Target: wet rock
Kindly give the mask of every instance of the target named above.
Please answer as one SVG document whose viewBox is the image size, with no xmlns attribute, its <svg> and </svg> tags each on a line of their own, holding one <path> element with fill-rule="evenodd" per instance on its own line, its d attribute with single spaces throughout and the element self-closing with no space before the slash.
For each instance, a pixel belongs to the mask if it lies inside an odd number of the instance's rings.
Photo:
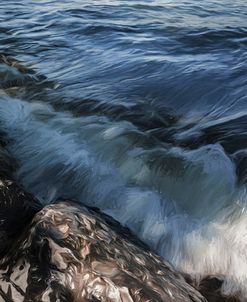
<svg viewBox="0 0 247 302">
<path fill-rule="evenodd" d="M 240 302 L 242 301 L 238 295 L 233 295 L 227 296 L 223 293 L 222 292 L 222 286 L 224 281 L 224 277 L 222 276 L 205 276 L 200 282 L 198 289 L 207 299 L 210 302 Z"/>
<path fill-rule="evenodd" d="M 168 263 L 148 250 L 132 235 L 111 218 L 92 209 L 63 201 L 46 207 L 34 216 L 31 224 L 15 243 L 10 251 L 0 262 L 0 295 L 4 299 L 5 295 L 10 301 L 140 301 L 206 301 L 199 293 L 186 283 L 183 277 Z"/>
<path fill-rule="evenodd" d="M 228 295 L 224 294 L 223 286 L 225 279 L 226 278 L 222 275 L 208 275 L 203 277 L 198 280 L 193 279 L 192 275 L 187 274 L 183 274 L 184 277 L 186 281 L 187 282 L 195 288 L 206 298 L 208 302 L 244 302 L 247 300 L 242 297 L 241 293 L 230 294 Z"/>
<path fill-rule="evenodd" d="M 54 88 L 54 83 L 50 81 L 42 74 L 38 74 L 35 70 L 30 67 L 26 66 L 24 62 L 21 62 L 10 56 L 2 53 L 0 53 L 0 96 L 7 95 L 17 97 L 31 98 L 34 95 L 39 94 L 44 90 L 48 88 Z"/>
<path fill-rule="evenodd" d="M 22 231 L 30 221 L 33 217 L 41 208 L 41 204 L 29 194 L 21 189 L 16 183 L 11 180 L 5 179 L 0 179 L 0 257 L 6 254 L 14 241 L 19 237 Z"/>
<path fill-rule="evenodd" d="M 19 237 L 23 230 L 31 220 L 33 217 L 42 207 L 38 200 L 36 200 L 33 196 L 26 192 L 20 187 L 16 184 L 14 180 L 15 162 L 9 153 L 3 148 L 4 144 L 3 138 L 0 142 L 0 258 L 4 256 L 9 250 L 15 240 Z"/>
</svg>

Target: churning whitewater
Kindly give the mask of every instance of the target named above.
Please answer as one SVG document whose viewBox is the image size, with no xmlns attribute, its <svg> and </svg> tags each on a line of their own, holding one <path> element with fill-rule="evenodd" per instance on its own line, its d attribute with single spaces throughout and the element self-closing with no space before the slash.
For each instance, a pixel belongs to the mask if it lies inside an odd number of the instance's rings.
<svg viewBox="0 0 247 302">
<path fill-rule="evenodd" d="M 4 97 L 0 103 L 1 130 L 9 137 L 8 149 L 17 161 L 18 165 L 17 178 L 27 189 L 44 202 L 51 202 L 59 198 L 70 198 L 98 207 L 129 227 L 155 251 L 167 259 L 182 271 L 194 274 L 221 274 L 227 277 L 224 287 L 226 294 L 230 291 L 244 290 L 246 281 L 247 259 L 245 251 L 247 247 L 246 233 L 247 229 L 247 220 L 245 208 L 246 193 L 238 187 L 234 164 L 225 153 L 222 147 L 218 144 L 203 146 L 195 150 L 185 150 L 179 147 L 169 147 L 157 141 L 151 146 L 146 132 L 142 132 L 129 121 L 112 122 L 103 111 L 101 116 L 94 115 L 83 117 L 75 117 L 71 113 L 54 111 L 51 106 L 38 102 L 31 103 L 14 98 Z"/>
<path fill-rule="evenodd" d="M 206 275 L 220 275 L 224 276 L 223 293 L 240 295 L 247 299 L 247 132 L 246 88 L 247 84 L 247 30 L 246 23 L 247 5 L 245 0 L 229 1 L 208 0 L 202 3 L 194 0 L 184 1 L 153 0 L 134 1 L 108 0 L 82 1 L 78 0 L 64 1 L 2 0 L 0 10 L 0 133 L 4 138 L 6 149 L 16 161 L 16 180 L 45 206 L 59 199 L 68 199 L 88 205 L 97 207 L 128 227 L 155 252 L 162 256 L 182 272 L 190 274 L 197 280 Z"/>
</svg>

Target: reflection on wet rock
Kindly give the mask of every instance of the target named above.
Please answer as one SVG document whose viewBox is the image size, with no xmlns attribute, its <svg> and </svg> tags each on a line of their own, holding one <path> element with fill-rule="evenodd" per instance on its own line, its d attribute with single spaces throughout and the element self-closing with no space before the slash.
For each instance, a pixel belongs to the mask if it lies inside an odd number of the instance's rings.
<svg viewBox="0 0 247 302">
<path fill-rule="evenodd" d="M 48 206 L 35 215 L 31 224 L 14 245 L 7 255 L 1 260 L 0 271 L 0 296 L 6 301 L 59 301 L 96 301 L 206 301 L 200 294 L 185 282 L 182 276 L 178 273 L 166 262 L 148 250 L 124 228 L 109 217 L 91 209 L 66 202 L 59 203 Z"/>
</svg>

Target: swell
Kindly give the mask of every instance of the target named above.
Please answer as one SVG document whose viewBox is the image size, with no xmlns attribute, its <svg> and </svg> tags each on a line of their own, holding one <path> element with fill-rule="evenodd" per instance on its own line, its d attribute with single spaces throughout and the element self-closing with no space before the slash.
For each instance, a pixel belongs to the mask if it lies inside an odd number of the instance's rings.
<svg viewBox="0 0 247 302">
<path fill-rule="evenodd" d="M 59 102 L 50 97 L 50 101 L 56 110 L 70 111 L 75 116 L 86 116 L 94 114 L 104 116 L 113 121 L 127 121 L 137 127 L 141 132 L 145 133 L 146 142 L 151 146 L 166 144 L 192 150 L 208 144 L 220 144 L 231 159 L 235 163 L 240 183 L 245 183 L 246 179 L 246 154 L 245 150 L 247 147 L 246 143 L 247 135 L 247 117 L 245 113 L 230 115 L 224 118 L 218 117 L 212 114 L 208 116 L 194 116 L 187 117 L 183 114 L 177 115 L 171 108 L 167 108 L 154 106 L 145 102 L 137 104 L 115 104 L 103 102 L 104 101 L 74 99 L 73 102 L 64 100 Z"/>
</svg>

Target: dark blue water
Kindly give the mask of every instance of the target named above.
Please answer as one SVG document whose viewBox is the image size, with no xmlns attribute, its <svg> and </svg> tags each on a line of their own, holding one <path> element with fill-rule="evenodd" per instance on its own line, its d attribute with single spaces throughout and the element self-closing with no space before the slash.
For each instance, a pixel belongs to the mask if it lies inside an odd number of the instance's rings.
<svg viewBox="0 0 247 302">
<path fill-rule="evenodd" d="M 141 238 L 180 269 L 193 274 L 223 274 L 228 276 L 225 291 L 237 291 L 240 287 L 244 294 L 247 275 L 246 241 L 247 122 L 247 2 L 243 0 L 231 1 L 129 1 L 55 1 L 13 1 L 1 0 L 0 13 L 0 52 L 20 61 L 29 68 L 31 76 L 22 75 L 14 68 L 0 63 L 0 82 L 2 94 L 0 101 L 0 127 L 9 139 L 8 149 L 16 158 L 18 164 L 17 179 L 30 191 L 45 203 L 64 197 L 95 205 L 130 227 Z M 15 94 L 7 89 L 11 86 L 17 86 Z"/>
<path fill-rule="evenodd" d="M 169 106 L 180 112 L 196 111 L 211 112 L 215 109 L 217 116 L 245 109 L 246 91 L 247 4 L 245 0 L 233 1 L 77 1 L 5 1 L 1 0 L 1 50 L 9 53 L 17 58 L 33 64 L 38 71 L 62 84 L 64 94 L 69 97 L 91 98 L 104 101 L 129 103 L 146 102 L 151 103 L 155 107 Z"/>
</svg>

